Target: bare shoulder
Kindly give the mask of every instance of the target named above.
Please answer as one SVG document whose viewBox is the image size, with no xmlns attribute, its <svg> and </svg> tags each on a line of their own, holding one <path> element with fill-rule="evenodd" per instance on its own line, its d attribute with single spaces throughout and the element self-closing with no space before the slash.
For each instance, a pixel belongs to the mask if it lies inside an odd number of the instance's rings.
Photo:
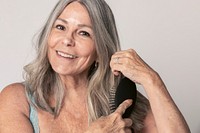
<svg viewBox="0 0 200 133">
<path fill-rule="evenodd" d="M 26 97 L 24 85 L 21 83 L 14 83 L 12 84 L 11 84 L 4 88 L 0 94 L 0 106 L 3 107 L 7 107 L 11 108 L 13 107 L 16 109 L 14 110 L 20 109 L 21 111 L 25 109 L 28 109 L 26 108 L 30 106 L 29 105 Z"/>
<path fill-rule="evenodd" d="M 17 132 L 31 131 L 29 119 L 29 104 L 26 96 L 25 89 L 24 85 L 20 83 L 15 83 L 9 85 L 2 90 L 0 94 L 0 130 L 7 133 L 14 132 L 19 133 Z M 19 124 L 19 122 L 21 123 L 23 124 Z M 28 125 L 27 127 L 25 126 Z M 24 130 L 25 129 L 26 129 L 28 130 Z M 28 126 L 28 129 L 27 128 Z"/>
</svg>

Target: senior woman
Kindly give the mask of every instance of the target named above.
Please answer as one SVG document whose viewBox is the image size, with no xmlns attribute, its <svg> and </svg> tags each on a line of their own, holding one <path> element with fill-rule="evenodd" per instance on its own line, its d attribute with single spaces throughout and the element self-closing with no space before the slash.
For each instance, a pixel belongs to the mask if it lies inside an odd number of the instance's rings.
<svg viewBox="0 0 200 133">
<path fill-rule="evenodd" d="M 4 88 L 0 96 L 0 133 L 7 133 L 74 133 L 125 133 L 123 132 L 161 133 L 165 132 L 172 133 L 188 133 L 189 129 L 182 115 L 173 101 L 159 75 L 142 60 L 133 49 L 125 50 L 120 50 L 120 45 L 114 19 L 112 12 L 104 0 L 60 0 L 52 12 L 39 37 L 37 45 L 37 55 L 36 59 L 25 67 L 25 82 L 12 84 Z M 131 118 L 122 118 L 124 111 L 131 105 L 133 101 L 129 100 L 124 101 L 114 112 L 110 108 L 110 90 L 115 89 L 120 80 L 121 74 L 136 83 L 141 84 L 144 88 L 148 97 L 148 100 L 138 92 L 138 95 L 135 108 L 130 117 Z"/>
</svg>

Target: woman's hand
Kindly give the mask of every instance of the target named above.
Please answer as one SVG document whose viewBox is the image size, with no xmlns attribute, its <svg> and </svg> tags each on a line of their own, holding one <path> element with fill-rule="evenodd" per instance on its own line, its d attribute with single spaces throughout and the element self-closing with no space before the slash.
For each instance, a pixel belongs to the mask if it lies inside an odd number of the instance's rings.
<svg viewBox="0 0 200 133">
<path fill-rule="evenodd" d="M 151 83 L 155 83 L 155 81 L 160 81 L 158 74 L 149 66 L 145 63 L 133 49 L 128 49 L 130 50 L 125 50 L 117 52 L 112 56 L 110 64 L 112 71 L 114 74 L 114 75 L 118 76 L 121 73 L 126 77 L 135 82 L 139 84 L 144 85 Z"/>
<path fill-rule="evenodd" d="M 132 124 L 132 120 L 128 118 L 123 119 L 122 116 L 125 111 L 132 103 L 132 101 L 130 100 L 125 100 L 124 102 L 120 104 L 118 108 L 111 114 L 107 116 L 103 116 L 96 120 L 97 121 L 92 122 L 87 131 L 85 132 L 88 133 L 131 133 L 131 129 L 130 128 Z"/>
<path fill-rule="evenodd" d="M 190 131 L 188 126 L 184 118 L 172 99 L 165 86 L 162 80 L 156 72 L 142 60 L 139 56 L 133 49 L 128 49 L 130 50 L 125 50 L 117 52 L 112 56 L 110 64 L 112 71 L 116 76 L 120 74 L 121 73 L 126 77 L 135 82 L 142 85 L 144 88 L 148 97 L 152 111 L 153 115 L 152 119 L 151 119 L 146 122 L 147 124 L 144 123 L 146 128 L 148 128 L 147 132 L 154 132 L 153 127 L 152 129 L 148 127 L 149 124 L 148 123 L 153 120 L 156 126 L 158 132 L 181 133 L 189 133 Z"/>
</svg>

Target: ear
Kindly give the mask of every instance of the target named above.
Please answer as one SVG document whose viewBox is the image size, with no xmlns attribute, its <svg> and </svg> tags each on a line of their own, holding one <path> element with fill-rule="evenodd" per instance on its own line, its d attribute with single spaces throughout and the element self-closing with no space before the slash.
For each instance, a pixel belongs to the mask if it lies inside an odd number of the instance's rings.
<svg viewBox="0 0 200 133">
<path fill-rule="evenodd" d="M 97 68 L 99 64 L 99 62 L 97 61 L 95 61 L 95 68 Z"/>
</svg>

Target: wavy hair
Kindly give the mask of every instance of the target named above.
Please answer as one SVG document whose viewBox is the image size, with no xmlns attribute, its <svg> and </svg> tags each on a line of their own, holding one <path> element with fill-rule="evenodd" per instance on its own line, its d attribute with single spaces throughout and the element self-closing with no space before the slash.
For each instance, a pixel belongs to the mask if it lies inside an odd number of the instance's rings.
<svg viewBox="0 0 200 133">
<path fill-rule="evenodd" d="M 88 104 L 89 122 L 93 121 L 102 116 L 103 115 L 108 115 L 111 113 L 110 106 L 110 89 L 115 88 L 119 82 L 120 77 L 116 78 L 113 75 L 109 65 L 111 57 L 115 52 L 120 50 L 120 44 L 114 17 L 112 12 L 110 8 L 104 0 L 60 0 L 56 5 L 49 17 L 46 23 L 42 29 L 39 35 L 37 43 L 37 57 L 29 64 L 24 67 L 25 75 L 26 93 L 31 96 L 34 101 L 30 104 L 34 104 L 37 107 L 42 109 L 56 116 L 58 115 L 62 106 L 62 102 L 64 97 L 64 86 L 58 74 L 54 72 L 49 62 L 47 54 L 47 41 L 51 31 L 53 25 L 55 21 L 62 12 L 66 6 L 72 2 L 77 1 L 86 8 L 89 14 L 91 21 L 95 39 L 96 50 L 97 54 L 98 62 L 98 67 L 95 68 L 95 61 L 91 66 L 88 76 L 88 93 L 87 100 Z M 136 121 L 133 127 L 136 131 L 142 128 L 144 118 L 148 109 L 147 108 L 148 104 L 147 100 L 141 97 L 136 107 L 135 111 L 131 117 Z M 55 101 L 55 107 L 52 108 L 50 104 L 50 98 L 52 97 L 52 93 Z"/>
</svg>

